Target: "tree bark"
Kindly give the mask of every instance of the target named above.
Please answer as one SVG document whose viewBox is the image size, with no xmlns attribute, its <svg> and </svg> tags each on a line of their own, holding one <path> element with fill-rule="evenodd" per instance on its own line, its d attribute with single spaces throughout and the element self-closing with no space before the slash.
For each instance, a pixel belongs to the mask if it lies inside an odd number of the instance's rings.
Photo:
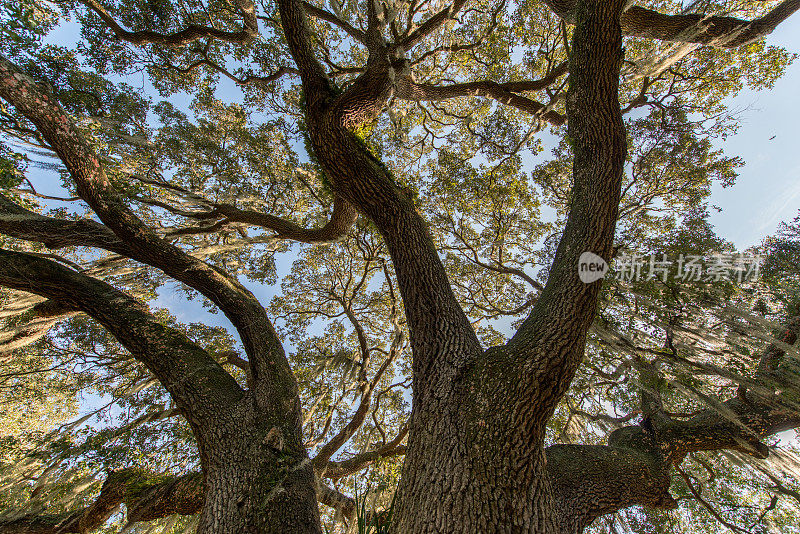
<svg viewBox="0 0 800 534">
<path fill-rule="evenodd" d="M 297 533 L 320 533 L 313 470 L 302 442 L 302 420 L 297 384 L 275 331 L 258 299 L 233 277 L 193 257 L 159 237 L 128 208 L 107 177 L 100 159 L 57 100 L 5 58 L 0 57 L 0 96 L 33 122 L 67 167 L 81 196 L 107 226 L 79 220 L 69 228 L 79 232 L 78 236 L 66 234 L 67 242 L 85 240 L 155 267 L 201 292 L 220 307 L 238 330 L 247 353 L 252 381 L 247 392 L 204 350 L 173 329 L 161 325 L 139 301 L 105 283 L 49 261 L 29 255 L 0 250 L 0 285 L 39 294 L 71 309 L 83 311 L 100 323 L 160 380 L 188 420 L 198 444 L 205 478 L 206 497 L 199 530 L 202 534 L 238 532 L 272 533 L 283 532 L 281 524 L 293 525 Z M 3 198 L 0 209 L 12 216 L 0 224 L 27 239 L 50 224 L 46 217 L 33 217 Z"/>
<path fill-rule="evenodd" d="M 245 409 L 226 425 L 207 460 L 203 463 L 204 485 L 204 504 L 201 511 L 198 533 L 237 533 L 280 534 L 289 532 L 301 534 L 321 534 L 314 469 L 301 443 L 285 443 L 277 426 L 265 432 L 252 410 Z"/>
<path fill-rule="evenodd" d="M 568 102 L 571 136 L 575 141 L 576 157 L 574 203 L 550 281 L 534 314 L 508 347 L 483 352 L 471 327 L 454 296 L 426 226 L 410 200 L 396 187 L 387 171 L 349 129 L 374 118 L 396 88 L 391 51 L 372 48 L 367 71 L 341 95 L 334 92 L 311 48 L 303 11 L 298 0 L 282 0 L 280 10 L 284 31 L 304 84 L 308 128 L 316 155 L 337 192 L 375 223 L 385 239 L 394 264 L 409 324 L 413 357 L 414 397 L 407 451 L 392 528 L 394 532 L 519 532 L 542 533 L 561 532 L 548 476 L 543 445 L 544 426 L 559 398 L 563 395 L 582 356 L 586 333 L 594 315 L 600 284 L 581 284 L 576 271 L 579 252 L 589 250 L 608 257 L 616 216 L 625 151 L 625 137 L 617 92 L 622 55 L 619 19 L 623 2 L 588 2 L 578 11 L 575 44 L 570 70 L 573 81 Z M 529 379 L 519 373 L 530 368 Z"/>
<path fill-rule="evenodd" d="M 299 410 L 299 402 L 287 405 L 281 417 L 268 417 L 252 396 L 258 392 L 243 390 L 206 351 L 179 332 L 159 323 L 141 303 L 109 285 L 48 260 L 26 254 L 0 250 L 0 285 L 37 294 L 84 312 L 99 322 L 157 377 L 173 398 L 190 425 L 198 446 L 203 470 L 205 499 L 198 532 L 204 534 L 243 532 L 266 534 L 285 532 L 284 527 L 288 525 L 299 534 L 317 534 L 321 532 L 317 506 L 315 475 L 302 440 L 301 427 L 293 417 Z"/>
<path fill-rule="evenodd" d="M 105 174 L 100 160 L 56 100 L 8 61 L 0 58 L 0 95 L 34 123 L 71 172 L 79 193 L 103 221 L 59 221 L 28 212 L 0 196 L 0 231 L 51 246 L 83 245 L 107 249 L 154 267 L 197 290 L 217 304 L 239 331 L 246 351 L 249 392 L 241 388 L 204 349 L 154 319 L 145 306 L 103 282 L 32 255 L 0 251 L 0 284 L 48 297 L 57 312 L 85 312 L 101 323 L 159 378 L 188 419 L 198 443 L 202 465 L 202 503 L 197 500 L 198 477 L 137 493 L 111 476 L 94 505 L 60 518 L 1 525 L 22 532 L 84 532 L 101 524 L 124 502 L 132 522 L 177 513 L 200 513 L 200 533 L 320 533 L 314 469 L 334 480 L 382 456 L 405 452 L 406 458 L 392 528 L 395 533 L 447 532 L 578 534 L 597 517 L 636 504 L 666 509 L 676 505 L 669 493 L 669 469 L 689 452 L 727 448 L 762 457 L 768 453 L 758 437 L 800 425 L 796 413 L 783 409 L 779 398 L 747 394 L 683 422 L 656 419 L 611 433 L 608 446 L 544 446 L 544 429 L 584 356 L 586 336 L 595 314 L 601 283 L 585 284 L 578 279 L 578 256 L 587 250 L 608 259 L 617 218 L 626 143 L 618 96 L 623 34 L 727 46 L 748 42 L 770 31 L 800 5 L 799 0 L 786 0 L 763 18 L 751 22 L 725 17 L 669 16 L 636 7 L 623 11 L 624 0 L 551 0 L 548 5 L 575 26 L 567 107 L 569 141 L 574 153 L 572 200 L 568 220 L 547 282 L 530 315 L 508 345 L 484 351 L 455 296 L 424 219 L 387 170 L 352 131 L 377 117 L 393 96 L 423 101 L 481 94 L 563 125 L 566 118 L 516 93 L 537 90 L 564 73 L 560 67 L 542 82 L 473 82 L 440 87 L 417 84 L 401 73 L 404 53 L 455 15 L 467 2 L 457 0 L 418 26 L 398 44 L 386 44 L 372 1 L 366 30 L 355 29 L 324 10 L 298 0 L 279 0 L 284 35 L 302 79 L 309 134 L 316 155 L 336 194 L 337 207 L 328 226 L 310 232 L 265 214 L 221 207 L 208 215 L 272 228 L 283 236 L 312 242 L 340 237 L 361 213 L 373 222 L 386 240 L 401 290 L 411 336 L 414 400 L 407 448 L 399 446 L 402 436 L 382 449 L 337 463 L 328 460 L 354 433 L 370 406 L 368 393 L 352 422 L 320 450 L 316 466 L 303 447 L 297 384 L 273 328 L 258 300 L 235 279 L 156 236 L 126 205 Z M 367 45 L 370 57 L 363 74 L 340 93 L 314 55 L 305 13 L 333 22 Z M 138 44 L 181 46 L 205 37 L 239 43 L 253 39 L 258 30 L 252 1 L 240 0 L 244 29 L 234 33 L 194 25 L 173 34 L 127 31 L 94 0 L 84 0 L 121 39 Z M 780 354 L 775 351 L 764 363 L 771 369 Z M 175 492 L 195 488 L 190 499 Z M 338 497 L 322 492 L 332 503 Z"/>
<path fill-rule="evenodd" d="M 491 348 L 449 376 L 455 384 L 442 384 L 421 399 L 416 396 L 408 449 L 399 491 L 398 506 L 392 528 L 396 533 L 461 532 L 518 532 L 542 534 L 576 532 L 578 522 L 566 521 L 557 513 L 564 499 L 554 493 L 563 478 L 548 470 L 544 445 L 544 429 L 558 400 L 563 396 L 583 355 L 585 337 L 595 313 L 600 283 L 584 284 L 578 278 L 578 257 L 586 250 L 608 258 L 616 221 L 626 144 L 618 97 L 618 78 L 623 55 L 619 20 L 623 2 L 590 2 L 582 2 L 576 13 L 576 28 L 570 67 L 571 84 L 568 96 L 569 133 L 575 154 L 573 200 L 568 221 L 548 281 L 531 315 L 507 346 Z M 437 361 L 427 373 L 442 367 Z"/>
</svg>

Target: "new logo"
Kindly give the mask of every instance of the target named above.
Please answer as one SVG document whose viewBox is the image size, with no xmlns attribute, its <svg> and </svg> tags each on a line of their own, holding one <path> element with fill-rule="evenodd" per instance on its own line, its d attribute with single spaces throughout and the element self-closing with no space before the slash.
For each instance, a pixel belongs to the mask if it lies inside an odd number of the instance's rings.
<svg viewBox="0 0 800 534">
<path fill-rule="evenodd" d="M 608 264 L 603 258 L 591 252 L 582 252 L 578 262 L 578 273 L 580 280 L 584 283 L 588 284 L 603 278 L 608 271 Z"/>
</svg>

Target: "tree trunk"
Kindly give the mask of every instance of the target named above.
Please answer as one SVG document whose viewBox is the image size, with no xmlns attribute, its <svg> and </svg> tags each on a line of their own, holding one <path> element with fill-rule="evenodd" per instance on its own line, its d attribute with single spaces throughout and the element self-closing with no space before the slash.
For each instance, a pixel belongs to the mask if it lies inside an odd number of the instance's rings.
<svg viewBox="0 0 800 534">
<path fill-rule="evenodd" d="M 392 529 L 393 533 L 528 533 L 547 534 L 559 532 L 554 523 L 552 495 L 545 469 L 544 450 L 541 442 L 528 447 L 502 437 L 501 422 L 473 413 L 468 402 L 462 410 L 450 399 L 443 399 L 440 410 L 416 411 L 409 439 L 416 445 L 407 452 Z M 495 398 L 496 405 L 503 405 L 503 398 Z"/>
<path fill-rule="evenodd" d="M 249 407 L 239 410 L 232 410 L 231 416 L 218 424 L 215 440 L 200 445 L 203 464 L 205 499 L 201 512 L 197 534 L 228 534 L 232 533 L 281 534 L 286 533 L 317 534 L 321 532 L 313 467 L 299 438 L 298 426 L 290 422 L 279 426 L 266 425 L 253 415 L 258 412 Z"/>
<path fill-rule="evenodd" d="M 454 358 L 446 354 L 431 354 L 422 370 L 415 367 L 414 408 L 393 533 L 402 534 L 479 532 L 488 533 L 570 534 L 582 530 L 563 507 L 564 495 L 554 494 L 551 480 L 558 480 L 558 473 L 548 472 L 544 444 L 545 427 L 583 357 L 586 335 L 595 314 L 600 284 L 583 284 L 578 277 L 579 256 L 586 250 L 608 258 L 613 238 L 626 151 L 625 132 L 618 99 L 618 80 L 623 55 L 620 22 L 623 0 L 579 2 L 570 63 L 570 86 L 567 96 L 568 129 L 574 156 L 572 199 L 567 223 L 545 286 L 531 314 L 506 346 L 492 348 L 475 357 Z M 443 372 L 449 362 L 455 362 L 456 373 Z M 449 336 L 446 343 L 458 345 L 459 336 Z M 449 380 L 431 381 L 436 374 Z M 420 353 L 414 350 L 415 366 Z"/>
<path fill-rule="evenodd" d="M 197 532 L 201 534 L 251 533 L 264 534 L 294 533 L 301 534 L 320 534 L 320 526 L 312 466 L 306 457 L 299 461 L 295 458 L 287 457 L 285 465 L 278 467 L 266 466 L 259 470 L 257 465 L 264 462 L 243 458 L 238 462 L 215 466 L 205 471 L 205 499 Z"/>
</svg>

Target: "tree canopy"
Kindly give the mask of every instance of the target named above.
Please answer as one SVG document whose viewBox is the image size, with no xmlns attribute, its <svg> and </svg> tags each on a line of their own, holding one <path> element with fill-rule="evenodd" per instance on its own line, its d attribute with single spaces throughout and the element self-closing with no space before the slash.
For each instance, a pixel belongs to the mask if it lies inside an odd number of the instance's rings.
<svg viewBox="0 0 800 534">
<path fill-rule="evenodd" d="M 316 532 L 366 528 L 360 521 L 394 532 L 797 532 L 800 473 L 797 441 L 779 433 L 800 427 L 797 337 L 800 333 L 800 215 L 756 248 L 739 252 L 708 223 L 711 187 L 733 185 L 743 160 L 718 148 L 740 125 L 729 100 L 744 88 L 770 90 L 797 54 L 771 45 L 766 36 L 800 7 L 799 1 L 490 1 L 3 0 L 0 9 L 0 382 L 0 533 L 113 532 Z M 588 284 L 578 280 L 578 257 L 587 250 L 608 261 L 618 275 L 631 258 L 641 259 L 639 276 L 610 276 Z M 678 275 L 688 257 L 731 264 L 693 279 Z M 740 253 L 762 258 L 747 272 Z"/>
</svg>

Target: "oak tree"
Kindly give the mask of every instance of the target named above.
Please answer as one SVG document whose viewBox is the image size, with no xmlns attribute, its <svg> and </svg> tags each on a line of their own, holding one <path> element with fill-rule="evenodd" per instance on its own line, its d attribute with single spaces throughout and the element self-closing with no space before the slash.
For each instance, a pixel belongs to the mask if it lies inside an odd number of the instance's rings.
<svg viewBox="0 0 800 534">
<path fill-rule="evenodd" d="M 322 532 L 319 503 L 336 511 L 331 520 L 353 522 L 358 481 L 398 487 L 392 505 L 373 498 L 370 517 L 389 507 L 391 532 L 503 532 L 576 533 L 592 528 L 680 531 L 710 518 L 738 532 L 791 521 L 787 499 L 799 499 L 788 468 L 793 456 L 764 441 L 800 425 L 797 403 L 796 223 L 765 244 L 765 279 L 742 285 L 723 277 L 693 285 L 659 278 L 581 282 L 577 259 L 589 251 L 612 263 L 625 253 L 707 255 L 733 252 L 709 227 L 705 208 L 712 183 L 731 184 L 740 161 L 714 148 L 737 124 L 724 101 L 743 87 L 770 88 L 794 55 L 765 43 L 765 37 L 800 7 L 800 2 L 647 2 L 576 0 L 532 2 L 304 1 L 27 0 L 3 4 L 0 110 L 0 286 L 5 287 L 1 344 L 9 403 L 4 457 L 6 514 L 0 532 L 90 532 L 121 518 L 130 528 L 171 517 L 164 528 L 183 526 L 178 516 L 195 516 L 197 532 Z M 181 308 L 153 309 L 171 289 L 225 317 L 214 324 L 180 322 Z M 63 179 L 64 198 L 43 193 L 36 172 Z M 730 483 L 757 505 L 720 509 L 707 494 L 714 486 L 719 503 L 737 503 Z M 74 421 L 80 391 L 96 395 L 90 414 Z M 280 289 L 268 303 L 258 295 L 280 280 Z M 74 44 L 58 42 L 71 29 L 81 31 Z M 553 147 L 553 158 L 543 157 L 541 136 Z M 768 457 L 786 460 L 778 466 L 758 462 Z M 31 397 L 48 394 L 49 407 Z"/>
</svg>

